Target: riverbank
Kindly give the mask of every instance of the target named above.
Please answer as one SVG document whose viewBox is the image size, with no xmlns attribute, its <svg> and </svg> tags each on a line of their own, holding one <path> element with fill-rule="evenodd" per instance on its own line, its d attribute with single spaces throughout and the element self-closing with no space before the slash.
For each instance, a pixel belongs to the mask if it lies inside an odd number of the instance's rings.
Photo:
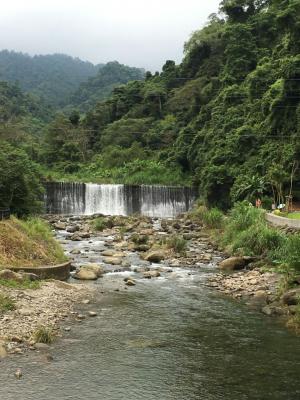
<svg viewBox="0 0 300 400">
<path fill-rule="evenodd" d="M 39 282 L 35 288 L 6 287 L 1 285 L 1 298 L 6 297 L 13 306 L 10 310 L 0 314 L 0 359 L 9 354 L 23 354 L 30 350 L 35 350 L 41 347 L 36 337 L 37 332 L 42 328 L 50 332 L 53 339 L 63 333 L 60 329 L 62 321 L 75 321 L 78 315 L 74 310 L 74 305 L 90 298 L 93 294 L 92 288 L 82 285 L 76 285 L 54 280 Z"/>
</svg>

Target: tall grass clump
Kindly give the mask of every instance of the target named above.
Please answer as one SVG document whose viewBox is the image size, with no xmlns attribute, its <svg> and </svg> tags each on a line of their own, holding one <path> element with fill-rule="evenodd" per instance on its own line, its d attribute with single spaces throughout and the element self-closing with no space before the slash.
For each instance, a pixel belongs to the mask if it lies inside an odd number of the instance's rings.
<svg viewBox="0 0 300 400">
<path fill-rule="evenodd" d="M 54 340 L 55 336 L 52 328 L 42 326 L 38 328 L 37 329 L 33 335 L 34 340 L 38 343 L 51 344 Z"/>
<path fill-rule="evenodd" d="M 284 234 L 275 229 L 268 226 L 265 220 L 264 213 L 263 211 L 252 206 L 245 202 L 237 203 L 231 211 L 224 230 L 223 240 L 223 244 L 229 246 L 232 252 L 245 255 L 249 255 L 264 256 L 268 258 L 272 261 L 274 251 L 275 251 L 285 245 L 285 238 Z"/>
<path fill-rule="evenodd" d="M 6 311 L 15 310 L 15 301 L 9 297 L 0 293 L 0 314 L 6 312 Z"/>
<path fill-rule="evenodd" d="M 222 228 L 224 220 L 224 216 L 222 212 L 218 209 L 216 208 L 208 209 L 205 205 L 201 204 L 196 207 L 190 212 L 190 216 L 192 219 L 204 224 L 209 228 Z"/>
<path fill-rule="evenodd" d="M 291 272 L 300 272 L 300 234 L 294 234 L 296 235 L 285 236 L 285 239 L 283 245 L 279 247 L 273 252 L 272 257 L 276 263 L 288 270 L 294 270 Z"/>
<path fill-rule="evenodd" d="M 178 235 L 173 235 L 168 239 L 167 244 L 168 247 L 173 249 L 174 251 L 178 253 L 182 253 L 186 250 L 187 246 L 187 242 L 182 236 Z"/>
<path fill-rule="evenodd" d="M 101 232 L 105 229 L 109 228 L 109 229 L 113 227 L 114 225 L 113 220 L 110 218 L 101 217 L 97 217 L 97 218 L 93 220 L 92 225 L 95 230 Z"/>
</svg>

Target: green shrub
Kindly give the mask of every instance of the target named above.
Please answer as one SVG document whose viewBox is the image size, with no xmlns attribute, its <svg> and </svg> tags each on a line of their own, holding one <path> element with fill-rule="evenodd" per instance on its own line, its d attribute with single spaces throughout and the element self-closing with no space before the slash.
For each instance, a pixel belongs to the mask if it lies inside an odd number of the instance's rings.
<svg viewBox="0 0 300 400">
<path fill-rule="evenodd" d="M 111 228 L 114 226 L 113 220 L 110 218 L 101 217 L 97 217 L 92 223 L 93 228 L 97 231 L 103 231 L 104 229 Z"/>
<path fill-rule="evenodd" d="M 294 234 L 296 235 L 285 236 L 285 239 L 282 245 L 273 252 L 272 257 L 275 262 L 284 266 L 288 269 L 292 269 L 299 272 L 300 270 L 300 234 Z"/>
<path fill-rule="evenodd" d="M 284 243 L 284 234 L 273 228 L 269 228 L 266 224 L 260 223 L 252 226 L 247 229 L 237 233 L 233 240 L 232 244 L 232 248 L 233 252 L 240 252 L 244 255 L 252 255 L 259 256 L 263 255 L 267 257 L 272 259 L 272 254 L 276 249 L 281 247 Z"/>
<path fill-rule="evenodd" d="M 222 212 L 218 209 L 217 208 L 213 208 L 203 213 L 203 221 L 207 227 L 212 228 L 220 228 L 223 226 L 224 216 Z"/>
<path fill-rule="evenodd" d="M 187 246 L 187 242 L 182 236 L 176 235 L 172 235 L 167 241 L 167 245 L 168 247 L 173 249 L 178 253 L 182 253 L 186 250 Z"/>
<path fill-rule="evenodd" d="M 149 240 L 149 236 L 147 235 L 140 235 L 136 233 L 132 235 L 131 238 L 134 243 L 138 245 L 145 244 L 147 244 Z"/>
<path fill-rule="evenodd" d="M 55 335 L 54 334 L 53 329 L 51 328 L 41 326 L 35 331 L 33 336 L 34 340 L 38 343 L 51 344 L 54 340 Z"/>
<path fill-rule="evenodd" d="M 16 309 L 15 308 L 15 304 L 14 300 L 13 300 L 9 297 L 0 293 L 0 313 L 12 310 Z"/>
</svg>

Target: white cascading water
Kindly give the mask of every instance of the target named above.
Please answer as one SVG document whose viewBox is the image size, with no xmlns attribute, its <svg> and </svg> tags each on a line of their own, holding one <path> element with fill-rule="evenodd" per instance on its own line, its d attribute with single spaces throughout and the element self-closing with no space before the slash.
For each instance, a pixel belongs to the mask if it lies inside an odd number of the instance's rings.
<svg viewBox="0 0 300 400">
<path fill-rule="evenodd" d="M 90 184 L 53 182 L 46 184 L 46 194 L 45 199 L 47 212 L 53 214 L 81 214 L 90 215 L 100 213 L 107 215 L 130 215 L 135 213 L 153 217 L 173 217 L 181 213 L 189 210 L 195 198 L 195 190 L 190 188 L 161 186 L 150 186 L 144 185 L 138 186 L 103 184 Z"/>
<path fill-rule="evenodd" d="M 89 215 L 97 213 L 101 213 L 105 215 L 127 215 L 126 211 L 124 193 L 124 185 L 114 185 L 110 184 L 102 185 L 88 183 L 86 184 L 85 201 L 85 214 Z"/>
</svg>

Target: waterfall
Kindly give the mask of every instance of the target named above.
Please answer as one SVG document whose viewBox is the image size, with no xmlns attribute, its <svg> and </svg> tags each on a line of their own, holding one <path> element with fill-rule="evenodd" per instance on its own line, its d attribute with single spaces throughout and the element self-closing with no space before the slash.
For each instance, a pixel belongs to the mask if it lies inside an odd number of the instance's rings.
<svg viewBox="0 0 300 400">
<path fill-rule="evenodd" d="M 54 214 L 66 214 L 89 215 L 97 213 L 101 213 L 105 215 L 130 215 L 135 213 L 153 217 L 173 217 L 181 213 L 189 210 L 196 197 L 196 190 L 192 188 L 142 185 L 121 185 L 69 183 L 60 182 L 56 183 L 46 183 L 46 190 L 45 203 L 47 213 Z"/>
</svg>

